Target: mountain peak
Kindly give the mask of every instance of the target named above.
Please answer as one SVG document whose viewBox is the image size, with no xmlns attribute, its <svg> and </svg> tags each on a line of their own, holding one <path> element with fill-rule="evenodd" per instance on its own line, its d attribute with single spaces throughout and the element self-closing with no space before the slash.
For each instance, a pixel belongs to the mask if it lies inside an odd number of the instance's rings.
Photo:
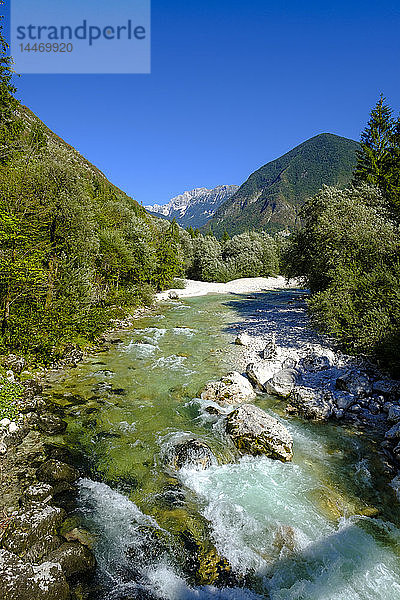
<svg viewBox="0 0 400 600">
<path fill-rule="evenodd" d="M 359 144 L 353 140 L 330 133 L 320 133 L 301 143 L 280 157 L 266 164 L 250 175 L 246 182 L 219 208 L 207 224 L 217 235 L 222 233 L 225 229 L 231 234 L 239 233 L 247 229 L 263 229 L 271 233 L 287 228 L 292 229 L 297 227 L 299 223 L 298 212 L 305 199 L 315 194 L 324 184 L 344 187 L 350 183 L 356 162 L 356 154 Z"/>
<path fill-rule="evenodd" d="M 171 219 L 175 218 L 178 223 L 183 227 L 191 226 L 194 228 L 201 227 L 210 219 L 221 204 L 230 198 L 239 188 L 237 185 L 220 185 L 212 189 L 202 187 L 187 191 L 173 198 L 165 205 L 154 204 L 154 205 L 144 207 L 149 211 Z"/>
</svg>

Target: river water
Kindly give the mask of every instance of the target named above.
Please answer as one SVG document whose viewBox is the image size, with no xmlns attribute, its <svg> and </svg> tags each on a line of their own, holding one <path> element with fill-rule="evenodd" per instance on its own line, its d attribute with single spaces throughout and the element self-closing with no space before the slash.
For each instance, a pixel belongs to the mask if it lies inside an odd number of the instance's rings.
<svg viewBox="0 0 400 600">
<path fill-rule="evenodd" d="M 79 481 L 78 514 L 95 539 L 95 550 L 98 566 L 90 600 L 166 599 L 171 600 L 252 600 L 260 597 L 275 600 L 400 600 L 400 513 L 377 452 L 377 442 L 364 433 L 334 425 L 311 424 L 285 415 L 283 402 L 261 393 L 254 402 L 284 422 L 294 438 L 294 462 L 284 464 L 264 457 L 238 457 L 225 437 L 222 420 L 206 412 L 197 395 L 207 381 L 223 375 L 240 362 L 240 348 L 233 346 L 234 333 L 243 327 L 244 318 L 255 320 L 266 311 L 286 306 L 297 291 L 240 296 L 209 296 L 161 305 L 154 314 L 137 319 L 134 328 L 116 333 L 108 351 L 89 357 L 80 366 L 57 377 L 47 394 L 61 408 L 69 426 L 60 441 L 79 455 L 87 475 Z M 217 460 L 208 470 L 181 469 L 178 473 L 170 465 L 171 450 L 177 442 L 193 436 L 210 444 Z"/>
</svg>

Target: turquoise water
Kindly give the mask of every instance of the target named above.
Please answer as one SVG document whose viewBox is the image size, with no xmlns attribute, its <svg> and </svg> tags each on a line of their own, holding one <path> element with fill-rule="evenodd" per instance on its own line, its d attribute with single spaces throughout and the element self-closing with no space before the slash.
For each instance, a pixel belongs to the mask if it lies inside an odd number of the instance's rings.
<svg viewBox="0 0 400 600">
<path fill-rule="evenodd" d="M 225 437 L 221 420 L 205 412 L 198 396 L 203 384 L 228 372 L 239 360 L 241 350 L 233 345 L 234 334 L 244 317 L 255 316 L 265 305 L 285 306 L 292 293 L 282 292 L 254 296 L 210 296 L 164 305 L 158 312 L 137 320 L 133 329 L 118 332 L 108 351 L 91 357 L 56 381 L 49 392 L 54 402 L 64 408 L 69 425 L 63 441 L 80 453 L 87 468 L 87 476 L 79 482 L 79 513 L 96 537 L 98 576 L 91 599 L 165 598 L 171 600 L 199 598 L 246 599 L 265 597 L 275 600 L 319 600 L 400 599 L 399 512 L 395 497 L 387 482 L 373 438 L 335 425 L 316 425 L 285 417 L 284 404 L 261 393 L 254 402 L 284 421 L 294 437 L 294 462 L 284 464 L 267 458 L 238 457 Z M 168 461 L 172 445 L 192 435 L 209 443 L 216 457 L 216 463 L 205 471 L 186 469 L 175 472 Z M 222 566 L 223 576 L 216 576 L 217 563 Z"/>
</svg>

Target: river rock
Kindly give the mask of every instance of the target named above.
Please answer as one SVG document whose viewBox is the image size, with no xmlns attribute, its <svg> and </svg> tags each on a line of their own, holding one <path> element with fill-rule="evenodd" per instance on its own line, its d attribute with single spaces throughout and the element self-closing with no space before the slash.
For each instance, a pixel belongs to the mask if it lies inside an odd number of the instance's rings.
<svg viewBox="0 0 400 600">
<path fill-rule="evenodd" d="M 215 462 L 215 458 L 210 448 L 206 443 L 195 439 L 187 440 L 175 446 L 173 450 L 173 464 L 176 469 L 179 469 L 183 467 L 194 468 L 201 470 L 207 469 L 209 467 Z"/>
<path fill-rule="evenodd" d="M 275 335 L 272 335 L 268 341 L 267 342 L 262 352 L 262 355 L 263 359 L 269 360 L 274 359 L 277 353 L 276 340 Z"/>
<path fill-rule="evenodd" d="M 50 561 L 60 564 L 62 571 L 67 578 L 80 573 L 85 573 L 94 569 L 95 565 L 95 560 L 92 552 L 85 546 L 77 542 L 65 542 L 45 558 Z"/>
<path fill-rule="evenodd" d="M 38 469 L 37 474 L 38 479 L 46 483 L 53 484 L 63 482 L 74 483 L 79 477 L 79 472 L 73 467 L 67 464 L 54 459 L 49 459 Z"/>
<path fill-rule="evenodd" d="M 288 397 L 298 381 L 300 376 L 299 372 L 292 368 L 287 368 L 279 371 L 275 374 L 273 376 L 264 386 L 265 391 L 270 394 L 279 396 L 284 397 Z"/>
<path fill-rule="evenodd" d="M 324 370 L 330 368 L 334 365 L 335 360 L 335 356 L 332 350 L 326 349 L 319 349 L 315 348 L 311 351 L 300 361 L 303 369 L 310 371 L 319 371 Z"/>
<path fill-rule="evenodd" d="M 249 379 L 253 384 L 256 387 L 262 391 L 265 391 L 265 387 L 268 381 L 272 378 L 275 373 L 281 369 L 281 363 L 277 361 L 258 361 L 260 362 L 251 363 L 247 365 L 246 369 L 246 373 Z"/>
<path fill-rule="evenodd" d="M 357 400 L 353 395 L 347 392 L 341 391 L 337 391 L 335 392 L 334 393 L 334 401 L 339 410 L 343 410 L 345 411 L 349 409 Z"/>
<path fill-rule="evenodd" d="M 232 439 L 237 448 L 242 452 L 246 454 L 256 455 L 266 455 L 272 458 L 280 460 L 284 462 L 292 460 L 293 452 L 293 441 L 291 436 L 287 429 L 277 420 L 266 413 L 260 408 L 250 404 L 243 404 L 228 415 L 226 421 L 226 431 Z"/>
<path fill-rule="evenodd" d="M 393 440 L 400 439 L 400 422 L 397 422 L 397 423 L 385 433 L 385 438 L 391 440 Z"/>
<path fill-rule="evenodd" d="M 393 399 L 400 393 L 400 382 L 389 379 L 381 379 L 374 382 L 372 386 L 373 392 L 376 394 L 381 394 L 386 397 L 389 397 Z"/>
<path fill-rule="evenodd" d="M 51 499 L 53 494 L 53 486 L 43 482 L 39 482 L 28 487 L 25 491 L 22 497 L 22 501 L 24 505 L 35 502 L 39 502 L 44 503 Z"/>
<path fill-rule="evenodd" d="M 357 370 L 351 370 L 346 373 L 340 377 L 336 379 L 336 388 L 339 390 L 348 392 L 360 398 L 368 396 L 372 393 L 372 386 L 370 382 L 369 378 L 367 374 Z"/>
<path fill-rule="evenodd" d="M 295 413 L 307 419 L 326 421 L 333 413 L 334 403 L 331 393 L 302 386 L 296 386 L 290 394 L 290 403 L 286 410 L 290 413 Z"/>
<path fill-rule="evenodd" d="M 177 300 L 179 299 L 179 294 L 175 291 L 170 291 L 168 294 L 168 298 L 170 299 Z"/>
<path fill-rule="evenodd" d="M 49 435 L 55 435 L 64 432 L 67 426 L 67 422 L 63 420 L 59 417 L 51 413 L 44 413 L 39 416 L 38 425 L 39 429 L 43 432 Z"/>
<path fill-rule="evenodd" d="M 26 362 L 25 363 L 25 358 L 22 356 L 17 355 L 13 354 L 9 354 L 11 355 L 8 355 L 3 364 L 4 364 L 5 368 L 11 370 L 15 373 L 19 375 L 24 369 Z"/>
<path fill-rule="evenodd" d="M 65 517 L 65 511 L 57 507 L 37 505 L 41 508 L 33 508 L 25 511 L 14 516 L 2 538 L 2 544 L 4 548 L 18 555 L 23 556 L 35 545 L 42 543 L 44 538 L 53 536 Z"/>
<path fill-rule="evenodd" d="M 392 405 L 391 404 L 388 410 L 387 417 L 389 421 L 397 423 L 400 419 L 400 406 Z"/>
<path fill-rule="evenodd" d="M 251 345 L 252 341 L 252 339 L 248 334 L 244 333 L 239 333 L 235 340 L 235 344 L 247 347 Z"/>
<path fill-rule="evenodd" d="M 2 600 L 68 600 L 70 597 L 70 590 L 67 582 L 59 564 L 49 562 L 45 562 L 40 565 L 33 565 L 23 561 L 13 554 L 4 549 L 0 549 L 0 570 L 1 596 Z"/>
<path fill-rule="evenodd" d="M 239 404 L 253 398 L 255 395 L 254 391 L 248 379 L 235 371 L 229 373 L 219 381 L 213 381 L 208 383 L 201 394 L 201 398 L 204 400 L 212 401 L 222 406 Z"/>
<path fill-rule="evenodd" d="M 38 381 L 34 379 L 29 379 L 31 380 L 26 380 L 22 382 L 22 384 L 24 388 L 24 400 L 31 399 L 35 396 L 40 394 L 43 390 L 42 385 Z"/>
</svg>

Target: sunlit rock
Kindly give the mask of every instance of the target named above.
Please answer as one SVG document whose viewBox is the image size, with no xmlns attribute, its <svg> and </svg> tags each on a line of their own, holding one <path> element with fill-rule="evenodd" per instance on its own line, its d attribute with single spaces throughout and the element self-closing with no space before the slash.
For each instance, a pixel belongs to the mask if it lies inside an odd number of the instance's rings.
<svg viewBox="0 0 400 600">
<path fill-rule="evenodd" d="M 294 413 L 311 420 L 327 420 L 333 413 L 334 404 L 332 395 L 331 393 L 302 386 L 296 386 L 290 394 L 290 403 L 286 410 L 290 413 Z"/>
<path fill-rule="evenodd" d="M 255 396 L 255 394 L 252 386 L 248 379 L 240 374 L 239 372 L 234 371 L 229 373 L 218 381 L 209 382 L 205 387 L 201 394 L 202 399 L 214 402 L 222 406 L 240 404 L 247 401 Z"/>
<path fill-rule="evenodd" d="M 266 413 L 260 408 L 250 404 L 243 404 L 227 416 L 226 423 L 226 431 L 232 439 L 237 448 L 244 454 L 259 455 L 266 455 L 272 458 L 284 461 L 291 461 L 293 454 L 293 441 L 291 436 L 287 429 L 276 419 Z"/>
<path fill-rule="evenodd" d="M 300 377 L 299 372 L 292 368 L 286 368 L 288 369 L 283 369 L 274 374 L 270 380 L 264 385 L 265 391 L 270 394 L 279 396 L 284 397 L 288 397 L 295 386 L 299 381 Z"/>
</svg>

